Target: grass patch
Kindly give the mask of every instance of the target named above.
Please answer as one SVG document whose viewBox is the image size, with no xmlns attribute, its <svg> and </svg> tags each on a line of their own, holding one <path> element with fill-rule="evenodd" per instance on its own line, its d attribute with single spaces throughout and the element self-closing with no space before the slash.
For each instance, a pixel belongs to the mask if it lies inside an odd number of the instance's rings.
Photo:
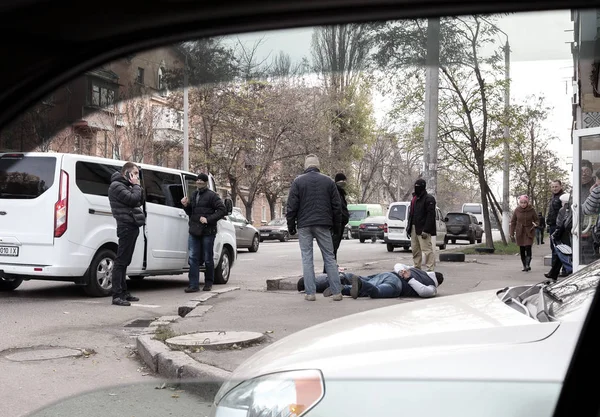
<svg viewBox="0 0 600 417">
<path fill-rule="evenodd" d="M 177 333 L 173 331 L 170 327 L 166 326 L 158 326 L 155 332 L 154 339 L 164 342 L 168 339 L 169 339 L 178 335 Z"/>
<path fill-rule="evenodd" d="M 514 255 L 520 253 L 520 248 L 516 243 L 510 242 L 506 246 L 500 241 L 495 241 L 494 244 L 495 251 L 493 255 Z M 461 249 L 453 249 L 448 252 L 461 252 L 467 255 L 492 255 L 487 253 L 481 252 L 477 252 L 475 248 L 482 248 L 488 246 L 485 243 L 474 245 Z"/>
</svg>

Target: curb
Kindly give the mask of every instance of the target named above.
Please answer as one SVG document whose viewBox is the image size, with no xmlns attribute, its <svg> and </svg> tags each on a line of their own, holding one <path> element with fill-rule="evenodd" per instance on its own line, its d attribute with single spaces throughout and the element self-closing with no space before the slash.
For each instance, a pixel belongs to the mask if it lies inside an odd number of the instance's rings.
<svg viewBox="0 0 600 417">
<path fill-rule="evenodd" d="M 297 276 L 288 276 L 269 279 L 266 280 L 267 287 L 267 291 L 276 291 L 280 290 L 297 291 L 297 281 L 303 276 L 299 275 Z"/>
<path fill-rule="evenodd" d="M 136 344 L 138 355 L 153 372 L 170 379 L 193 384 L 200 384 L 204 387 L 207 383 L 219 385 L 229 378 L 230 372 L 214 366 L 198 362 L 182 351 L 170 349 L 164 342 L 154 339 L 154 334 L 145 334 L 137 337 Z M 210 310 L 213 306 L 203 306 L 202 303 L 221 294 L 240 289 L 240 287 L 230 287 L 201 294 L 178 308 L 179 316 L 166 316 L 153 323 L 154 327 L 158 325 L 167 325 L 184 317 L 196 318 L 200 317 Z"/>
</svg>

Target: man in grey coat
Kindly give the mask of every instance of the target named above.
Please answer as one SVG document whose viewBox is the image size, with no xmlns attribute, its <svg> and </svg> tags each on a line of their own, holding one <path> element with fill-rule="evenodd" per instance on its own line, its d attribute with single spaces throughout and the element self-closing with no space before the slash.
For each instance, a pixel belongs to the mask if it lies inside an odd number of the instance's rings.
<svg viewBox="0 0 600 417">
<path fill-rule="evenodd" d="M 342 301 L 340 278 L 333 248 L 332 233 L 337 234 L 342 222 L 342 215 L 340 195 L 334 182 L 330 177 L 320 173 L 319 161 L 316 155 L 310 154 L 305 159 L 305 171 L 293 181 L 289 191 L 286 216 L 288 228 L 290 235 L 298 233 L 302 259 L 303 275 L 305 280 L 306 292 L 305 300 L 310 301 L 316 301 L 316 289 L 313 252 L 313 237 L 317 242 L 320 248 L 334 301 Z"/>
<path fill-rule="evenodd" d="M 127 291 L 126 276 L 126 270 L 132 259 L 140 229 L 145 223 L 145 215 L 141 207 L 143 203 L 143 193 L 140 186 L 139 171 L 138 167 L 132 162 L 126 162 L 122 168 L 121 172 L 116 172 L 112 175 L 108 195 L 112 214 L 117 223 L 118 246 L 112 274 L 112 304 L 120 306 L 130 306 L 130 301 L 139 301 L 139 298 L 133 296 Z"/>
</svg>

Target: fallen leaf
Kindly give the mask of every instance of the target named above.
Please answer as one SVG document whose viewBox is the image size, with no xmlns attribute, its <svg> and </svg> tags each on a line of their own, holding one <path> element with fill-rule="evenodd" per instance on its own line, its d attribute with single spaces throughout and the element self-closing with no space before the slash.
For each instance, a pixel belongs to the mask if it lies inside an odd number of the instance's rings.
<svg viewBox="0 0 600 417">
<path fill-rule="evenodd" d="M 172 394 L 172 396 L 170 397 L 175 398 L 179 398 L 181 397 L 177 394 Z"/>
<path fill-rule="evenodd" d="M 272 330 L 267 330 L 265 333 L 270 334 L 275 332 Z"/>
</svg>

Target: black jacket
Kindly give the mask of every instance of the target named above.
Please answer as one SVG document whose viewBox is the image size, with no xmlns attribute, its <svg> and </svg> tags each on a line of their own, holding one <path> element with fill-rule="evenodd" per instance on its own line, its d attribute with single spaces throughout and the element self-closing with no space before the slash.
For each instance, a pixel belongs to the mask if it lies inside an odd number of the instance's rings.
<svg viewBox="0 0 600 417">
<path fill-rule="evenodd" d="M 562 189 L 559 193 L 553 195 L 549 202 L 548 212 L 546 218 L 546 225 L 550 227 L 556 227 L 557 223 L 556 221 L 557 219 L 558 213 L 562 206 L 562 202 L 560 200 L 560 196 L 565 193 Z"/>
<path fill-rule="evenodd" d="M 192 195 L 188 204 L 184 209 L 189 217 L 189 224 L 190 228 L 195 223 L 196 226 L 201 225 L 200 221 L 200 217 L 206 217 L 207 221 L 207 224 L 203 226 L 202 235 L 217 235 L 217 221 L 227 216 L 227 210 L 223 202 L 217 193 L 207 188 L 199 190 L 196 190 Z"/>
<path fill-rule="evenodd" d="M 341 216 L 342 221 L 341 226 L 342 230 L 348 223 L 350 217 L 347 205 L 346 196 L 347 195 L 346 191 L 342 188 L 336 185 L 337 188 L 340 196 L 341 206 L 342 218 Z"/>
<path fill-rule="evenodd" d="M 108 195 L 112 213 L 117 222 L 117 227 L 121 226 L 132 227 L 139 227 L 145 224 L 145 215 L 141 207 L 143 204 L 143 189 L 138 185 L 133 185 L 118 171 L 111 176 L 111 185 L 109 186 Z"/>
<path fill-rule="evenodd" d="M 425 191 L 423 191 L 417 198 L 414 203 L 414 207 L 412 207 L 413 203 L 409 206 L 409 213 L 407 225 L 407 230 L 409 234 L 412 233 L 412 227 L 414 224 L 416 233 L 419 235 L 424 232 L 429 234 L 435 236 L 437 232 L 436 227 L 436 199 Z"/>
<path fill-rule="evenodd" d="M 332 227 L 335 225 L 340 225 L 342 221 L 342 214 L 340 194 L 334 181 L 329 177 L 320 173 L 318 169 L 314 168 L 309 168 L 305 172 L 294 180 L 290 188 L 288 196 L 286 217 L 288 226 L 288 229 L 315 226 Z"/>
</svg>

